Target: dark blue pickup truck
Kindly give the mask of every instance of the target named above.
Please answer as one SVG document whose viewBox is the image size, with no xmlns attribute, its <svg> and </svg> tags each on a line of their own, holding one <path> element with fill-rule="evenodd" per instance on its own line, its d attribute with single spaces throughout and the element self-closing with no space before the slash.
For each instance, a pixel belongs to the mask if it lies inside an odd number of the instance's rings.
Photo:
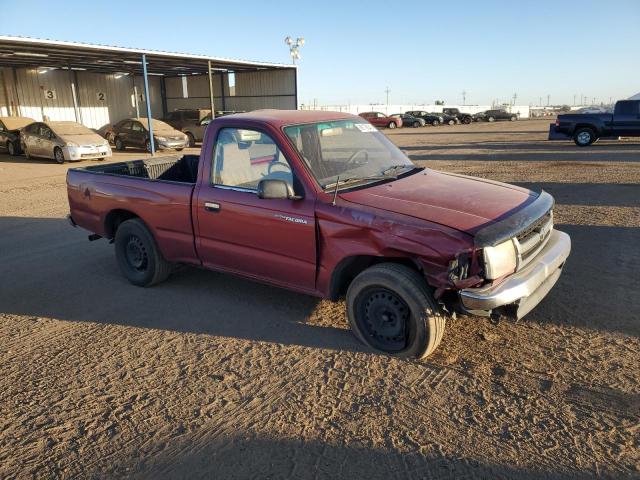
<svg viewBox="0 0 640 480">
<path fill-rule="evenodd" d="M 558 115 L 556 122 L 550 125 L 548 140 L 562 140 L 573 139 L 576 145 L 583 147 L 593 144 L 597 139 L 607 137 L 640 137 L 640 100 L 623 100 L 616 103 L 613 114 L 609 113 L 585 114 L 570 114 Z"/>
</svg>

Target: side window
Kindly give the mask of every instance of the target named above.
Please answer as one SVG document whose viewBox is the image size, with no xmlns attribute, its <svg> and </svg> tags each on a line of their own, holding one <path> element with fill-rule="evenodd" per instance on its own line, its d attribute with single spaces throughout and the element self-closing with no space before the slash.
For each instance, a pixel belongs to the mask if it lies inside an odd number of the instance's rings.
<svg viewBox="0 0 640 480">
<path fill-rule="evenodd" d="M 120 124 L 120 125 L 118 128 L 123 131 L 130 131 L 131 129 L 131 123 L 133 122 L 128 121 Z"/>
<path fill-rule="evenodd" d="M 255 191 L 261 179 L 283 179 L 293 187 L 293 178 L 291 169 L 286 159 L 273 140 L 266 134 L 252 130 L 229 128 L 224 128 L 219 131 L 214 156 L 211 182 L 216 185 L 241 188 Z"/>
<path fill-rule="evenodd" d="M 44 138 L 51 138 L 51 130 L 45 125 L 41 125 L 39 131 L 39 135 Z"/>
<path fill-rule="evenodd" d="M 616 113 L 624 115 L 631 115 L 639 113 L 638 109 L 640 104 L 636 102 L 630 101 L 622 101 L 618 102 L 617 109 Z"/>
<path fill-rule="evenodd" d="M 174 120 L 176 117 L 176 112 L 169 112 L 165 118 L 169 121 Z"/>
<path fill-rule="evenodd" d="M 136 133 L 144 131 L 142 125 L 138 122 L 132 122 L 131 126 L 131 130 Z"/>
</svg>

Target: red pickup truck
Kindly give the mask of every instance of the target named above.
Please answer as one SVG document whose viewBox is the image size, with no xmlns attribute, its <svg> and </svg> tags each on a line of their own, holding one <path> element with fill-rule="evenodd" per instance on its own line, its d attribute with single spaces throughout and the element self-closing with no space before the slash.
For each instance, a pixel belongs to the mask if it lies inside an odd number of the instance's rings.
<svg viewBox="0 0 640 480">
<path fill-rule="evenodd" d="M 133 285 L 150 286 L 168 278 L 174 264 L 188 264 L 231 273 L 300 292 L 336 300 L 346 294 L 347 318 L 357 338 L 372 347 L 401 357 L 427 357 L 441 341 L 447 316 L 459 313 L 521 317 L 537 305 L 557 281 L 570 250 L 569 236 L 553 228 L 553 198 L 545 192 L 537 193 L 515 186 L 422 168 L 415 165 L 376 128 L 358 116 L 329 112 L 264 110 L 218 118 L 207 128 L 200 156 L 163 157 L 70 169 L 67 176 L 71 224 L 92 231 L 91 240 L 103 237 L 115 243 L 116 259 L 123 274 Z"/>
</svg>

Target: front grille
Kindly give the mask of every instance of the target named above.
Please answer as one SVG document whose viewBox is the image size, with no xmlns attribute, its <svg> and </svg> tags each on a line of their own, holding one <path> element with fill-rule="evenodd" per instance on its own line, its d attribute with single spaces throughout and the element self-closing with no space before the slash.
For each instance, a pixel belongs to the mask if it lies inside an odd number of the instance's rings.
<svg viewBox="0 0 640 480">
<path fill-rule="evenodd" d="M 551 210 L 530 225 L 515 237 L 515 242 L 518 254 L 518 270 L 524 267 L 543 249 L 550 237 L 553 227 L 553 211 Z"/>
</svg>

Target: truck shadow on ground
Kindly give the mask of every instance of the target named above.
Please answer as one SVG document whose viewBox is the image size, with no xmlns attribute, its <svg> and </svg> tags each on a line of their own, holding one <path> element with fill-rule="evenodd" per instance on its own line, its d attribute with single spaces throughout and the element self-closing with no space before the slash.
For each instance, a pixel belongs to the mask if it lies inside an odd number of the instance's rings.
<svg viewBox="0 0 640 480">
<path fill-rule="evenodd" d="M 400 478 L 459 479 L 502 478 L 543 479 L 589 478 L 594 472 L 577 469 L 570 471 L 559 468 L 551 470 L 542 466 L 538 469 L 501 464 L 433 452 L 428 454 L 399 452 L 395 450 L 372 448 L 361 446 L 335 445 L 316 440 L 256 438 L 255 434 L 213 434 L 194 440 L 189 438 L 180 440 L 154 456 L 142 459 L 133 469 L 127 463 L 111 462 L 109 475 L 139 478 L 182 478 L 187 471 L 192 478 L 216 477 L 228 479 L 239 478 L 361 478 L 386 480 Z M 98 476 L 105 474 L 105 470 L 94 472 Z"/>
<path fill-rule="evenodd" d="M 359 343 L 348 330 L 343 306 L 227 275 L 189 267 L 182 268 L 165 283 L 146 289 L 131 286 L 121 275 L 116 264 L 112 246 L 105 241 L 87 242 L 86 231 L 71 228 L 64 219 L 0 217 L 0 260 L 4 268 L 0 284 L 0 312 L 65 320 L 104 323 L 179 331 L 311 347 L 358 351 L 372 351 Z M 541 305 L 529 315 L 530 320 L 638 334 L 637 313 L 640 309 L 640 250 L 640 228 L 573 225 L 558 225 L 573 237 L 573 251 L 562 278 Z"/>
</svg>

